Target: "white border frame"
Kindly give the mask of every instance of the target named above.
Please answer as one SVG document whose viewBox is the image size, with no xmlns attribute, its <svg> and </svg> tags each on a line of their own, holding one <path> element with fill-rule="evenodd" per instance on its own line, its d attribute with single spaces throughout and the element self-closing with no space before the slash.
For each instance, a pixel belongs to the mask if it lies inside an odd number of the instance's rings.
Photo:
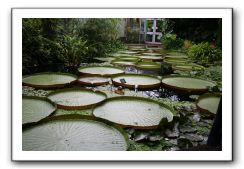
<svg viewBox="0 0 244 169">
<path fill-rule="evenodd" d="M 94 9 L 90 8 L 78 9 L 23 9 L 17 9 L 12 9 L 12 160 L 17 161 L 231 161 L 232 159 L 232 9 L 162 9 L 156 8 L 152 9 L 126 8 L 128 9 L 118 8 L 98 8 Z M 21 119 L 22 101 L 22 18 L 222 18 L 222 85 L 222 100 L 223 104 L 222 131 L 222 151 L 141 151 L 128 151 L 124 152 L 118 151 L 57 151 L 22 151 L 22 123 Z"/>
</svg>

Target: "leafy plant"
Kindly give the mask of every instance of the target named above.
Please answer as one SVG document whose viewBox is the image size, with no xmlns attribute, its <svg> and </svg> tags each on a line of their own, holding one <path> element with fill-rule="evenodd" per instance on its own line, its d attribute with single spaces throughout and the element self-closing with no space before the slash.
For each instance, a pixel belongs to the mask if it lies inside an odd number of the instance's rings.
<svg viewBox="0 0 244 169">
<path fill-rule="evenodd" d="M 221 52 L 220 50 L 216 48 L 212 48 L 208 42 L 201 42 L 203 43 L 196 44 L 192 46 L 188 49 L 188 56 L 194 60 L 201 62 L 202 64 L 211 63 L 215 61 L 217 61 L 221 59 Z"/>
<path fill-rule="evenodd" d="M 95 57 L 103 57 L 108 53 L 116 48 L 117 50 L 117 47 L 114 48 L 114 46 L 110 44 L 119 44 L 118 35 L 118 28 L 120 19 L 110 18 L 112 19 L 106 19 L 90 18 L 92 19 L 88 19 L 80 28 L 79 31 L 79 35 L 85 38 L 89 47 L 88 49 L 89 57 L 87 61 L 89 62 L 93 61 L 94 56 Z"/>
<path fill-rule="evenodd" d="M 88 48 L 86 44 L 87 42 L 87 41 L 80 37 L 76 36 L 64 35 L 60 44 L 62 49 L 62 53 L 63 59 L 67 67 L 79 67 L 82 61 L 86 60 Z"/>
<path fill-rule="evenodd" d="M 161 42 L 165 49 L 177 49 L 181 48 L 183 44 L 183 40 L 179 38 L 178 38 L 176 34 L 166 33 L 166 34 L 162 36 L 161 41 Z"/>
</svg>

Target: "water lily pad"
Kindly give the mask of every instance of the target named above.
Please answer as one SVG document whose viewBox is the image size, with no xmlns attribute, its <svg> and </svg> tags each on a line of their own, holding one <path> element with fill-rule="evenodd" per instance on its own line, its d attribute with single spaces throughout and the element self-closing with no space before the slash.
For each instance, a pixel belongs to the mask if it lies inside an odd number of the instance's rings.
<svg viewBox="0 0 244 169">
<path fill-rule="evenodd" d="M 75 81 L 76 81 L 77 77 L 75 75 L 64 73 L 46 72 L 42 73 L 40 73 L 24 76 L 22 80 L 23 85 L 30 86 L 30 87 L 46 89 L 51 88 L 57 88 L 66 86 Z"/>
<path fill-rule="evenodd" d="M 140 62 L 138 63 L 137 63 L 136 67 L 140 69 L 149 70 L 155 70 L 156 69 L 157 70 L 161 68 L 161 64 L 156 62 Z"/>
<path fill-rule="evenodd" d="M 205 94 L 201 96 L 198 99 L 197 104 L 197 108 L 202 112 L 204 112 L 212 114 L 216 114 L 217 112 L 218 107 L 220 100 L 221 96 L 218 94 Z"/>
<path fill-rule="evenodd" d="M 150 99 L 140 97 L 122 96 L 120 97 L 116 97 L 107 99 L 103 104 L 99 105 L 94 108 L 93 113 L 94 116 L 109 120 L 110 121 L 118 124 L 124 127 L 130 127 L 144 129 L 150 129 L 157 128 L 162 118 L 166 118 L 170 123 L 173 119 L 173 110 L 171 109 L 167 106 L 163 104 Z"/>
<path fill-rule="evenodd" d="M 136 62 L 140 59 L 138 57 L 132 56 L 118 56 L 120 57 L 115 57 L 122 61 L 132 61 Z"/>
<path fill-rule="evenodd" d="M 144 90 L 155 89 L 159 88 L 161 84 L 161 80 L 158 78 L 154 76 L 138 74 L 126 74 L 122 75 L 114 76 L 112 79 L 113 84 L 116 86 L 122 86 L 126 87 L 130 89 L 135 89 Z"/>
<path fill-rule="evenodd" d="M 142 55 L 153 56 L 162 56 L 162 54 L 158 53 L 142 53 Z"/>
<path fill-rule="evenodd" d="M 92 108 L 92 107 L 106 99 L 106 97 L 107 97 L 105 93 L 99 91 L 95 91 L 95 93 L 93 90 L 77 88 L 68 88 L 70 89 L 66 89 L 58 90 L 49 94 L 48 97 L 51 100 L 57 104 L 58 108 L 65 109 L 85 109 Z"/>
<path fill-rule="evenodd" d="M 201 79 L 188 77 L 184 76 L 176 76 L 172 75 L 174 76 L 167 76 L 162 79 L 162 85 L 167 88 L 171 88 L 170 89 L 182 92 L 194 93 L 198 93 L 207 92 L 209 87 L 217 86 L 216 85 L 216 83 L 214 82 Z"/>
<path fill-rule="evenodd" d="M 113 53 L 109 55 L 112 57 L 130 57 L 132 55 L 129 54 L 117 53 Z"/>
<path fill-rule="evenodd" d="M 152 61 L 156 62 L 164 60 L 163 59 L 163 57 L 161 56 L 147 55 L 139 55 L 141 56 L 136 56 L 139 58 L 145 61 Z"/>
<path fill-rule="evenodd" d="M 33 96 L 23 96 L 22 99 L 22 124 L 33 123 L 37 122 L 46 117 L 51 115 L 56 109 L 56 105 L 50 100 L 46 98 Z"/>
<path fill-rule="evenodd" d="M 136 65 L 136 61 L 130 60 L 132 61 L 126 60 L 117 59 L 113 61 L 112 60 L 112 64 L 116 65 L 127 66 L 135 66 Z"/>
<path fill-rule="evenodd" d="M 96 76 L 92 75 L 86 75 L 88 76 L 83 76 L 78 79 L 77 82 L 82 85 L 89 86 L 97 86 L 109 84 L 109 79 L 106 77 L 95 75 Z"/>
<path fill-rule="evenodd" d="M 137 54 L 139 52 L 133 51 L 118 51 L 118 53 L 125 54 Z"/>
<path fill-rule="evenodd" d="M 183 70 L 184 72 L 184 70 L 188 71 L 197 70 L 203 70 L 206 68 L 200 65 L 194 64 L 183 64 L 181 65 L 175 65 L 171 66 L 174 68 L 172 69 L 179 70 Z"/>
<path fill-rule="evenodd" d="M 23 151 L 124 151 L 128 149 L 128 139 L 125 133 L 120 128 L 115 126 L 107 121 L 87 116 L 75 115 L 66 115 L 62 116 L 58 116 L 50 118 L 35 126 L 28 128 L 23 131 L 22 140 L 22 147 Z"/>
<path fill-rule="evenodd" d="M 89 75 L 94 75 L 109 76 L 121 74 L 125 73 L 124 72 L 122 69 L 114 67 L 104 66 L 92 66 L 88 67 L 82 67 L 77 70 L 82 74 Z"/>
<path fill-rule="evenodd" d="M 116 58 L 112 57 L 106 57 L 98 58 L 100 57 L 96 57 L 93 59 L 98 60 L 104 62 L 110 62 L 114 60 Z"/>
<path fill-rule="evenodd" d="M 180 59 L 170 58 L 166 58 L 165 57 L 164 62 L 174 65 L 180 65 L 188 63 L 189 62 L 185 59 Z"/>
</svg>

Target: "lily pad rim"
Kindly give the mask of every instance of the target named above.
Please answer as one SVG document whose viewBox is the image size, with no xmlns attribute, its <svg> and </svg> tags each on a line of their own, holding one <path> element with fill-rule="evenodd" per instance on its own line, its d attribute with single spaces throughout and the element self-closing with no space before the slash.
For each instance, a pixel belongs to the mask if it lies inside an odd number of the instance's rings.
<svg viewBox="0 0 244 169">
<path fill-rule="evenodd" d="M 196 106 L 200 111 L 201 112 L 208 113 L 210 115 L 216 115 L 214 113 L 209 111 L 209 110 L 203 108 L 198 105 L 201 100 L 204 99 L 211 97 L 217 97 L 221 99 L 222 95 L 221 93 L 206 93 L 204 94 L 199 96 L 196 102 Z"/>
<path fill-rule="evenodd" d="M 163 80 L 167 78 L 181 77 L 182 78 L 188 78 L 201 80 L 209 82 L 215 85 L 216 87 L 217 83 L 216 82 L 200 78 L 193 77 L 180 75 L 166 75 L 168 76 L 163 76 L 161 81 L 163 86 L 165 86 L 172 89 L 181 90 L 189 92 L 202 92 L 208 90 L 206 89 L 198 89 L 190 88 L 178 87 L 170 85 L 163 83 Z"/>
<path fill-rule="evenodd" d="M 145 61 L 141 61 L 143 62 L 138 62 L 136 65 L 136 67 L 140 69 L 151 70 L 160 69 L 160 65 L 161 67 L 160 62 L 155 62 Z M 143 66 L 143 64 L 151 64 L 150 68 L 149 66 L 144 67 L 146 66 Z"/>
<path fill-rule="evenodd" d="M 96 75 L 92 74 L 88 75 L 84 74 L 84 75 L 78 77 L 77 79 L 77 83 L 81 84 L 81 85 L 96 86 L 104 85 L 109 84 L 109 80 L 105 81 L 107 82 L 100 82 L 91 84 L 93 83 L 90 83 L 82 81 L 80 81 L 81 78 L 85 78 L 88 77 L 86 78 L 93 77 L 98 77 L 106 79 L 110 79 L 110 78 L 100 75 Z"/>
<path fill-rule="evenodd" d="M 107 98 L 107 97 L 106 93 L 96 90 L 95 92 L 94 90 L 81 87 L 73 87 L 75 88 L 71 88 L 59 89 L 54 91 L 50 93 L 45 97 L 49 98 L 51 96 L 56 94 L 65 92 L 70 91 L 77 91 L 81 90 L 86 91 L 100 95 L 102 95 L 106 98 L 104 100 L 108 99 Z M 58 108 L 68 110 L 75 110 L 79 109 L 84 110 L 82 109 L 87 109 L 91 108 L 100 103 L 100 102 L 96 103 L 87 105 L 79 106 L 70 106 L 59 104 L 56 103 Z"/>
<path fill-rule="evenodd" d="M 138 76 L 143 77 L 154 78 L 160 81 L 158 82 L 160 83 L 157 83 L 149 85 L 140 85 L 136 86 L 139 88 L 137 89 L 144 90 L 155 89 L 160 88 L 162 81 L 159 77 L 152 75 L 144 74 L 128 73 L 130 74 L 115 75 L 111 77 L 112 83 L 116 86 L 122 86 L 126 87 L 130 89 L 135 89 L 135 85 L 123 83 L 118 82 L 114 81 L 114 78 L 118 78 L 120 76 Z"/>
<path fill-rule="evenodd" d="M 50 87 L 50 89 L 54 88 L 65 87 L 65 86 L 73 83 L 76 82 L 76 81 L 78 77 L 78 76 L 75 75 L 70 73 L 58 72 L 41 72 L 32 74 L 26 75 L 25 74 L 22 78 L 22 85 L 36 88 L 45 89 L 49 89 Z M 46 75 L 47 73 L 47 75 L 54 74 L 61 75 L 65 75 L 76 78 L 74 80 L 67 83 L 62 83 L 50 85 L 39 85 L 28 83 L 23 82 L 23 81 L 25 78 L 37 75 Z"/>
<path fill-rule="evenodd" d="M 100 65 L 95 65 L 97 66 L 82 66 L 78 68 L 78 72 L 83 75 L 97 75 L 106 76 L 104 77 L 109 76 L 121 74 L 125 74 L 125 73 L 124 69 L 121 68 L 117 66 L 107 66 L 109 65 L 104 66 Z M 91 68 L 93 67 L 100 67 L 113 68 L 123 71 L 123 73 L 113 74 L 104 74 L 102 75 L 100 74 L 86 73 L 81 72 L 80 69 Z"/>
<path fill-rule="evenodd" d="M 172 121 L 167 121 L 170 122 L 168 123 L 173 122 L 175 116 L 177 116 L 177 114 L 175 110 L 170 106 L 166 104 L 149 98 L 134 96 L 115 96 L 117 97 L 112 97 L 108 98 L 105 100 L 101 102 L 94 107 L 92 109 L 92 115 L 97 118 L 99 118 L 94 115 L 94 112 L 97 107 L 102 106 L 108 102 L 112 100 L 122 100 L 120 99 L 128 100 L 134 100 L 139 101 L 137 100 L 145 101 L 158 104 L 159 105 L 167 109 L 171 112 L 172 116 L 173 116 Z M 117 123 L 110 121 L 110 122 L 118 125 L 122 128 L 127 128 L 144 129 L 157 129 L 161 122 L 163 118 L 162 118 L 159 123 L 158 125 L 148 126 L 140 126 L 126 125 Z M 108 121 L 110 120 L 104 119 Z"/>
<path fill-rule="evenodd" d="M 45 101 L 51 104 L 54 108 L 54 109 L 48 116 L 44 117 L 40 120 L 35 122 L 29 122 L 22 124 L 23 127 L 31 124 L 35 124 L 42 120 L 43 119 L 44 119 L 53 115 L 53 113 L 54 115 L 57 109 L 57 104 L 48 98 L 46 97 L 32 96 L 22 95 L 22 102 L 24 98 L 25 99 L 29 99 L 40 100 Z"/>
<path fill-rule="evenodd" d="M 114 128 L 120 132 L 123 137 L 124 137 L 126 145 L 126 150 L 128 150 L 130 144 L 129 143 L 129 139 L 127 133 L 118 125 L 112 122 L 105 119 L 93 116 L 84 115 L 74 114 L 66 114 L 68 115 L 63 115 L 47 117 L 48 118 L 43 119 L 38 122 L 34 124 L 30 124 L 23 127 L 22 128 L 23 132 L 33 128 L 37 126 L 40 126 L 50 122 L 61 121 L 83 120 L 92 121 L 98 123 Z"/>
</svg>

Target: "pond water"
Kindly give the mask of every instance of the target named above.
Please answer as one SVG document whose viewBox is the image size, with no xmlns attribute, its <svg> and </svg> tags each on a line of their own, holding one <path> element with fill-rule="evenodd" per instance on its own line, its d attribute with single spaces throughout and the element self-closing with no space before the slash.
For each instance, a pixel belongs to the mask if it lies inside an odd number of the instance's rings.
<svg viewBox="0 0 244 169">
<path fill-rule="evenodd" d="M 142 150 L 147 151 L 158 151 L 163 150 L 170 151 L 181 150 L 200 145 L 205 145 L 213 122 L 213 118 L 206 115 L 202 114 L 197 110 L 195 102 L 198 95 L 191 96 L 188 94 L 181 94 L 171 90 L 161 87 L 157 90 L 141 91 L 136 88 L 133 91 L 125 88 L 117 89 L 121 87 L 116 87 L 112 85 L 111 80 L 109 84 L 95 87 L 86 87 L 87 89 L 91 89 L 103 92 L 107 94 L 108 98 L 122 95 L 129 96 L 139 96 L 153 99 L 163 103 L 169 106 L 175 110 L 177 119 L 176 117 L 171 125 L 162 123 L 158 129 L 154 130 L 142 130 L 130 128 L 124 129 L 128 135 L 130 145 L 128 150 L 133 151 L 138 151 Z M 158 70 L 145 70 L 139 69 L 134 66 L 119 66 L 128 74 L 141 74 L 157 76 L 161 78 L 163 74 Z M 32 95 L 46 97 L 52 90 L 38 90 L 24 85 L 22 91 L 23 95 Z M 64 110 L 58 109 L 55 115 L 71 114 L 92 115 L 92 109 L 84 110 Z M 98 61 L 98 62 L 89 64 L 85 63 L 81 64 L 81 67 L 92 66 L 113 66 L 110 62 L 106 62 Z M 209 73 L 214 68 L 209 69 L 208 68 L 198 77 L 203 77 L 206 79 L 212 78 L 211 73 L 206 75 L 207 78 L 205 78 L 205 72 Z M 190 71 L 181 71 L 180 75 L 185 74 L 192 76 Z M 70 87 L 81 87 L 77 83 Z M 119 90 L 123 92 L 119 94 L 115 92 Z M 197 78 L 198 72 L 193 75 Z M 71 73 L 78 74 L 76 70 Z M 218 78 L 215 73 L 213 78 Z M 220 68 L 220 74 L 221 72 L 221 66 Z"/>
</svg>

